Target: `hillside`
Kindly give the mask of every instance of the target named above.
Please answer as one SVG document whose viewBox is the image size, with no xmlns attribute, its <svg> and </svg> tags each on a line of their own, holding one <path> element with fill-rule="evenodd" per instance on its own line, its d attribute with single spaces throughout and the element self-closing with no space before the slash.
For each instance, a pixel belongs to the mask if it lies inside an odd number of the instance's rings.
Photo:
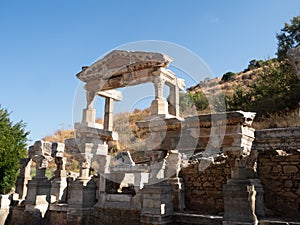
<svg viewBox="0 0 300 225">
<path fill-rule="evenodd" d="M 187 89 L 190 92 L 198 92 L 203 90 L 201 89 L 205 89 L 205 92 L 209 93 L 214 91 L 216 87 L 216 85 L 223 91 L 224 95 L 227 95 L 232 96 L 234 92 L 234 88 L 236 87 L 240 87 L 246 89 L 248 89 L 249 86 L 254 83 L 258 76 L 258 72 L 262 70 L 259 67 L 258 69 L 254 69 L 249 71 L 236 73 L 228 72 L 234 74 L 233 76 L 226 81 L 222 81 L 222 77 L 218 77 L 214 79 L 207 79 L 204 81 L 199 82 L 198 84 Z"/>
<path fill-rule="evenodd" d="M 270 60 L 262 61 L 253 60 L 249 62 L 249 66 L 244 71 L 236 73 L 228 72 L 219 78 L 211 79 L 207 79 L 192 87 L 188 88 L 188 92 L 194 95 L 201 93 L 211 94 L 217 91 L 221 91 L 225 99 L 227 111 L 237 110 L 252 111 L 257 113 L 255 121 L 253 125 L 256 129 L 260 129 L 282 127 L 300 126 L 300 115 L 298 103 L 300 99 L 300 83 L 296 76 L 294 69 L 287 60 L 279 61 L 275 58 Z"/>
</svg>

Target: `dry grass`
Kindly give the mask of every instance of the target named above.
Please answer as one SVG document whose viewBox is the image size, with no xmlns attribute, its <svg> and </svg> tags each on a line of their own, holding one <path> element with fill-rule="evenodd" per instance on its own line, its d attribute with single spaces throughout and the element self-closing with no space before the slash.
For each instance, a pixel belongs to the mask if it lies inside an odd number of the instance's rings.
<svg viewBox="0 0 300 225">
<path fill-rule="evenodd" d="M 220 79 L 222 78 L 217 78 L 204 82 L 200 82 L 199 85 L 189 88 L 189 91 L 193 93 L 201 90 L 201 89 L 206 93 L 211 93 L 215 92 L 216 88 L 218 90 L 222 90 L 225 95 L 231 96 L 234 92 L 234 88 L 236 87 L 240 87 L 246 90 L 250 87 L 249 86 L 253 84 L 258 77 L 262 69 L 263 68 L 260 68 L 256 69 L 244 72 L 240 72 L 238 73 L 233 77 L 229 80 L 225 82 Z"/>
<path fill-rule="evenodd" d="M 43 138 L 44 141 L 55 142 L 59 142 L 64 143 L 65 140 L 69 138 L 74 138 L 75 136 L 75 131 L 73 130 L 67 130 L 63 129 L 61 130 L 57 130 L 54 135 L 50 135 Z"/>
<path fill-rule="evenodd" d="M 259 120 L 254 121 L 253 126 L 256 130 L 274 128 L 280 128 L 291 127 L 300 126 L 300 113 L 299 109 L 295 109 L 297 110 L 289 111 L 291 112 L 279 113 L 271 114 L 258 119 Z"/>
</svg>

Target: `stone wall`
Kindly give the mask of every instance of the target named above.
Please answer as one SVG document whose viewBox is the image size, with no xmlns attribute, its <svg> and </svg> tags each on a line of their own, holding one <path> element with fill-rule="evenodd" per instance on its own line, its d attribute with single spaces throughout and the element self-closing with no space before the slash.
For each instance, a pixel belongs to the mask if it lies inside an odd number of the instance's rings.
<svg viewBox="0 0 300 225">
<path fill-rule="evenodd" d="M 103 207 L 95 207 L 92 211 L 91 216 L 90 225 L 116 225 L 120 224 L 125 225 L 139 225 L 140 223 L 140 211 L 132 209 L 113 208 Z"/>
<path fill-rule="evenodd" d="M 12 209 L 12 217 L 11 224 L 14 225 L 22 225 L 24 221 L 23 220 L 23 216 L 25 207 L 23 206 L 14 206 Z"/>
<path fill-rule="evenodd" d="M 50 216 L 49 214 L 50 219 L 48 220 L 50 220 L 49 225 L 66 225 L 67 223 L 67 212 L 65 211 L 50 211 Z"/>
<path fill-rule="evenodd" d="M 230 177 L 231 172 L 231 168 L 230 164 L 233 164 L 228 160 L 224 159 L 218 162 L 211 163 L 210 166 L 203 171 L 199 170 L 201 159 L 190 160 L 190 162 L 186 167 L 181 170 L 182 176 L 184 181 L 185 189 L 186 206 L 188 210 L 195 211 L 200 213 L 217 214 L 222 214 L 224 209 L 224 205 L 222 191 L 222 187 Z"/>
<path fill-rule="evenodd" d="M 50 207 L 48 211 L 49 225 L 64 225 L 68 224 L 67 217 L 67 204 L 56 204 L 54 205 L 50 205 Z"/>
<path fill-rule="evenodd" d="M 264 188 L 264 193 L 266 213 L 267 216 L 285 217 L 292 218 L 300 218 L 300 127 L 294 128 L 261 130 L 256 132 L 255 148 L 257 149 L 259 154 L 258 158 L 257 169 L 259 178 L 260 178 Z"/>
<path fill-rule="evenodd" d="M 195 224 L 200 225 L 222 225 L 222 216 L 212 216 L 202 215 L 190 213 L 175 213 L 173 217 L 173 221 L 172 225 L 190 225 Z"/>
<path fill-rule="evenodd" d="M 255 137 L 254 148 L 259 151 L 272 150 L 282 150 L 293 151 L 299 149 L 300 149 L 300 127 L 292 127 L 288 128 L 282 128 L 270 129 L 260 130 L 255 132 Z"/>
<path fill-rule="evenodd" d="M 52 202 L 51 198 L 47 198 L 47 209 L 45 215 L 38 208 L 43 196 L 36 192 L 34 196 L 38 196 L 32 205 L 28 203 L 28 195 L 25 199 L 18 199 L 18 205 L 12 206 L 12 224 L 16 225 L 27 224 L 42 224 L 57 225 L 74 224 L 76 218 L 81 219 L 75 224 L 109 225 L 126 224 L 135 225 L 142 224 L 148 219 L 150 224 L 156 224 L 160 220 L 165 219 L 163 224 L 174 224 L 178 225 L 195 224 L 221 224 L 226 215 L 226 196 L 228 192 L 224 192 L 224 186 L 228 185 L 228 179 L 234 181 L 241 179 L 236 175 L 243 174 L 244 170 L 235 170 L 238 161 L 236 155 L 242 154 L 248 156 L 243 158 L 245 162 L 243 169 L 248 169 L 245 178 L 250 179 L 255 183 L 259 183 L 259 177 L 264 189 L 258 198 L 257 194 L 260 187 L 256 184 L 256 198 L 260 199 L 264 190 L 264 201 L 256 201 L 261 207 L 266 209 L 266 217 L 283 217 L 300 220 L 300 127 L 296 128 L 266 130 L 256 131 L 254 145 L 251 151 L 251 144 L 254 138 L 254 132 L 241 113 L 228 113 L 225 121 L 222 115 L 217 115 L 212 125 L 210 117 L 189 118 L 184 122 L 172 119 L 166 119 L 167 131 L 166 137 L 161 144 L 160 149 L 170 149 L 165 162 L 167 168 L 165 172 L 169 182 L 173 180 L 173 187 L 184 187 L 172 196 L 182 200 L 181 192 L 185 194 L 185 212 L 183 204 L 172 204 L 171 187 L 168 183 L 169 190 L 165 190 L 163 185 L 156 187 L 150 184 L 151 190 L 143 193 L 140 197 L 130 200 L 124 195 L 114 195 L 116 201 L 110 201 L 101 182 L 92 179 L 92 194 L 88 194 L 88 199 L 84 194 L 87 186 L 78 186 L 74 181 L 71 186 L 64 188 L 77 188 L 72 200 L 68 198 Z M 265 218 L 264 213 L 256 207 L 256 211 L 259 221 Z M 175 139 L 181 134 L 185 137 L 181 143 L 176 143 Z M 184 159 L 180 165 L 181 170 L 173 165 L 179 159 Z M 229 206 L 236 214 L 237 210 L 229 198 Z M 36 186 L 40 188 L 45 182 L 37 182 Z M 179 177 L 173 178 L 174 175 L 178 169 Z M 100 188 L 103 188 L 104 195 L 100 196 Z M 166 214 L 164 219 L 161 215 L 162 210 Z M 248 205 L 247 198 L 238 201 L 243 201 Z M 53 185 L 48 185 L 47 190 L 52 189 Z M 148 199 L 156 201 L 148 201 L 153 205 L 146 204 Z M 75 207 L 79 200 L 83 203 Z M 180 151 L 170 150 L 178 147 Z M 29 180 L 29 186 L 35 179 Z M 191 143 L 195 148 L 188 148 Z M 94 194 L 97 187 L 98 195 Z M 234 189 L 233 194 L 239 192 Z M 238 164 L 238 169 L 243 165 Z M 159 150 L 153 153 L 159 154 Z M 145 215 L 151 215 L 145 219 Z M 165 193 L 169 194 L 167 199 Z M 153 215 L 157 210 L 158 214 Z"/>
<path fill-rule="evenodd" d="M 267 151 L 259 154 L 258 165 L 258 174 L 264 188 L 266 213 L 269 216 L 283 217 L 296 218 L 300 218 L 300 152 L 297 154 L 283 155 L 279 154 L 275 151 Z"/>
</svg>

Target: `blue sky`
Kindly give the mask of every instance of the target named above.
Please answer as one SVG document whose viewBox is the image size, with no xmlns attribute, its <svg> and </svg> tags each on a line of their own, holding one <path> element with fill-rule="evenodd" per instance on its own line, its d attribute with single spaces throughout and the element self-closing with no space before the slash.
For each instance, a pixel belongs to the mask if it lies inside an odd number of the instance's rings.
<svg viewBox="0 0 300 225">
<path fill-rule="evenodd" d="M 73 126 L 72 111 L 74 97 L 79 82 L 74 75 L 80 71 L 82 66 L 91 64 L 101 56 L 116 47 L 127 43 L 144 40 L 158 40 L 172 42 L 185 47 L 198 54 L 209 67 L 216 78 L 229 71 L 237 72 L 243 70 L 251 59 L 264 59 L 275 56 L 277 44 L 275 36 L 283 26 L 284 22 L 288 22 L 292 17 L 299 14 L 300 6 L 300 0 L 263 0 L 239 1 L 235 0 L 219 1 L 215 0 L 205 1 L 196 0 L 180 1 L 175 0 L 127 1 L 90 0 L 86 1 L 53 0 L 49 1 L 33 0 L 19 1 L 0 1 L 0 27 L 1 31 L 0 54 L 1 75 L 0 90 L 0 105 L 12 112 L 11 117 L 15 123 L 21 119 L 27 123 L 27 129 L 31 131 L 30 139 L 34 140 L 42 138 L 60 128 L 69 128 Z"/>
</svg>

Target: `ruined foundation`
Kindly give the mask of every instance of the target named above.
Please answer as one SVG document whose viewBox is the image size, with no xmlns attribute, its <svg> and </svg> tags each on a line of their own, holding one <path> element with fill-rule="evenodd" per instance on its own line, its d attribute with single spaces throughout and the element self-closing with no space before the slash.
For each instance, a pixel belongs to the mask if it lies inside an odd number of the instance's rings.
<svg viewBox="0 0 300 225">
<path fill-rule="evenodd" d="M 201 224 L 216 225 L 265 224 L 300 224 L 300 127 L 255 131 L 251 126 L 256 113 L 238 111 L 192 116 L 181 118 L 179 114 L 179 91 L 184 89 L 184 81 L 167 68 L 172 61 L 169 56 L 159 53 L 117 51 L 112 52 L 89 67 L 84 67 L 77 77 L 85 83 L 86 97 L 86 107 L 83 111 L 82 121 L 75 124 L 76 139 L 70 139 L 63 143 L 54 143 L 38 141 L 29 149 L 29 158 L 19 160 L 22 167 L 16 186 L 16 193 L 9 198 L 0 197 L 0 224 L 27 225 L 47 224 L 54 225 L 121 225 L 140 225 L 161 224 L 180 225 Z M 155 95 L 151 105 L 151 115 L 144 120 L 137 122 L 137 126 L 147 135 L 146 145 L 149 161 L 139 164 L 135 163 L 128 152 L 123 152 L 113 158 L 108 152 L 108 142 L 118 140 L 118 134 L 113 131 L 113 113 L 114 101 L 122 101 L 122 93 L 114 90 L 121 87 L 137 85 L 146 82 L 153 82 Z M 80 165 L 80 173 L 76 177 L 66 174 L 64 152 L 73 153 Z M 95 97 L 105 98 L 104 125 L 96 124 Z M 50 160 L 55 161 L 57 167 L 54 178 L 50 180 L 44 175 Z M 169 103 L 163 96 L 164 85 L 170 86 L 170 96 Z M 36 162 L 36 175 L 30 178 L 30 162 Z"/>
</svg>

